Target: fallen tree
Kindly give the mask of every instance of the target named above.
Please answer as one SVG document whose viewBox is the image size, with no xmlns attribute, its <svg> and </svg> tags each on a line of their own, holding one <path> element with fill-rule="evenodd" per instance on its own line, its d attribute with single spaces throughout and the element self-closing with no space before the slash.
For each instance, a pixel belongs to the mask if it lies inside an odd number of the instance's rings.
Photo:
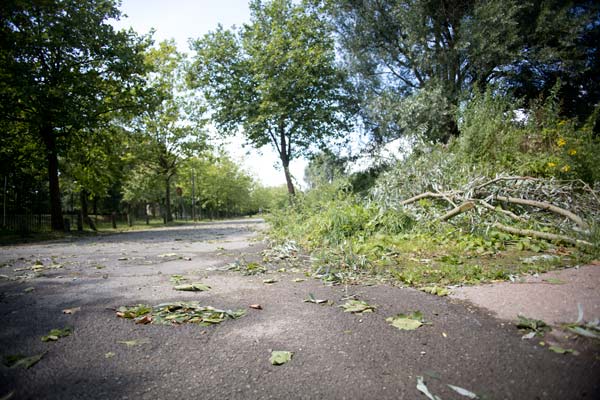
<svg viewBox="0 0 600 400">
<path fill-rule="evenodd" d="M 457 224 L 463 222 L 485 228 L 491 228 L 514 235 L 523 236 L 563 243 L 575 246 L 596 246 L 588 239 L 600 213 L 599 190 L 581 181 L 561 181 L 549 178 L 536 178 L 525 176 L 498 176 L 492 179 L 481 177 L 476 177 L 460 188 L 443 188 L 433 186 L 431 190 L 420 193 L 413 193 L 405 199 L 398 202 L 401 208 L 417 219 Z M 455 220 L 468 212 L 468 219 Z"/>
</svg>

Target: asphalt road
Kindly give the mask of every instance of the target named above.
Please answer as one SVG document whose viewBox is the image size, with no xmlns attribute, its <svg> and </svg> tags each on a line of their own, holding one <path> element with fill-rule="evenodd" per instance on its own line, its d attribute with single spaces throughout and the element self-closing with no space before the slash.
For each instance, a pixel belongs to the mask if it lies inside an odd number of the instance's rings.
<svg viewBox="0 0 600 400">
<path fill-rule="evenodd" d="M 522 340 L 515 326 L 464 300 L 437 297 L 416 290 L 389 286 L 327 286 L 292 269 L 285 261 L 273 266 L 268 274 L 249 276 L 222 268 L 240 258 L 262 262 L 264 245 L 255 239 L 255 231 L 264 227 L 262 220 L 242 220 L 84 238 L 76 240 L 0 247 L 0 356 L 45 354 L 41 360 L 28 369 L 0 366 L 0 399 L 12 392 L 12 399 L 405 399 L 427 399 L 417 388 L 417 377 L 422 376 L 429 390 L 442 399 L 465 399 L 447 385 L 456 385 L 487 399 L 600 399 L 600 362 L 597 353 L 555 354 L 535 340 Z M 171 326 L 149 324 L 143 325 L 115 316 L 118 306 L 192 300 L 222 309 L 246 309 L 246 316 L 207 327 L 190 324 Z M 385 321 L 386 317 L 415 310 L 421 311 L 428 323 L 413 331 L 400 331 Z M 175 273 L 210 285 L 213 289 L 203 292 L 175 292 L 170 277 Z M 351 314 L 338 307 L 351 294 L 377 307 L 373 314 Z M 268 362 L 272 349 L 295 352 L 291 362 L 277 367 Z M 74 333 L 55 342 L 42 342 L 40 338 L 54 328 L 72 327 Z M 320 305 L 302 301 L 310 294 L 333 303 Z M 80 306 L 75 314 L 64 314 L 62 310 Z M 44 265 L 36 273 L 30 268 L 38 261 Z M 277 281 L 271 285 L 262 282 L 269 277 Z M 252 304 L 261 304 L 262 310 L 248 308 Z M 138 343 L 130 346 L 120 342 L 134 340 Z M 285 266 L 287 272 L 275 272 Z"/>
</svg>

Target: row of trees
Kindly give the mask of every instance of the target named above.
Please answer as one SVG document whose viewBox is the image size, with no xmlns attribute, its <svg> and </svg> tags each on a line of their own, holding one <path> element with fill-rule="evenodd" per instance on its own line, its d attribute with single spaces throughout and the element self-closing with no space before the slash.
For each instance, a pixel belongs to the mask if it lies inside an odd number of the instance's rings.
<svg viewBox="0 0 600 400">
<path fill-rule="evenodd" d="M 475 93 L 491 90 L 494 95 L 513 94 L 527 101 L 546 94 L 562 79 L 559 96 L 563 115 L 581 123 L 600 100 L 598 83 L 599 59 L 600 7 L 596 1 L 369 0 L 290 0 L 250 1 L 251 21 L 239 28 L 220 28 L 192 42 L 193 57 L 189 60 L 169 41 L 153 47 L 151 35 L 140 35 L 132 31 L 116 31 L 109 22 L 121 16 L 115 0 L 70 0 L 37 2 L 9 0 L 0 4 L 0 87 L 1 167 L 4 176 L 11 176 L 13 182 L 28 181 L 40 193 L 48 193 L 53 229 L 62 229 L 60 182 L 68 181 L 80 192 L 81 211 L 85 214 L 89 197 L 113 198 L 116 191 L 130 202 L 152 197 L 150 188 L 160 182 L 168 221 L 171 217 L 171 189 L 186 162 L 210 151 L 206 127 L 209 120 L 222 135 L 243 132 L 249 144 L 258 147 L 272 145 L 278 153 L 290 196 L 296 193 L 288 167 L 292 158 L 317 152 L 336 139 L 348 139 L 351 131 L 363 129 L 376 145 L 405 134 L 443 143 L 462 132 L 456 114 Z M 199 169 L 213 166 L 207 157 L 197 159 Z M 218 192 L 211 204 L 226 203 Z"/>
</svg>

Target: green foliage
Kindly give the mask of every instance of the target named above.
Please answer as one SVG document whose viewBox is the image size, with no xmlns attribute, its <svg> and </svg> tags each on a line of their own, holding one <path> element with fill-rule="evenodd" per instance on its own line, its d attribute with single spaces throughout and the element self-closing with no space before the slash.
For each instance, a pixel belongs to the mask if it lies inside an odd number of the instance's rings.
<svg viewBox="0 0 600 400">
<path fill-rule="evenodd" d="M 336 0 L 325 2 L 338 31 L 338 37 L 346 54 L 345 59 L 357 77 L 357 88 L 362 96 L 361 113 L 372 133 L 380 138 L 419 134 L 429 140 L 445 142 L 459 133 L 453 116 L 464 93 L 470 94 L 476 86 L 485 91 L 489 84 L 500 85 L 507 90 L 516 89 L 519 95 L 529 100 L 548 93 L 558 78 L 568 82 L 561 94 L 569 105 L 564 111 L 573 116 L 587 116 L 600 98 L 597 81 L 593 76 L 598 74 L 600 59 L 596 50 L 600 27 L 597 23 L 600 13 L 600 6 L 594 1 L 575 2 L 499 0 L 487 1 L 427 1 Z"/>
<path fill-rule="evenodd" d="M 354 108 L 347 93 L 345 74 L 335 64 L 334 45 L 330 28 L 319 14 L 304 6 L 295 4 L 290 0 L 273 0 L 266 2 L 255 0 L 250 3 L 251 23 L 238 30 L 225 30 L 221 27 L 193 43 L 193 47 L 196 52 L 195 60 L 190 72 L 190 81 L 192 85 L 201 89 L 213 112 L 212 120 L 223 133 L 237 133 L 241 127 L 248 142 L 258 148 L 270 143 L 278 152 L 286 177 L 289 193 L 293 194 L 294 190 L 288 168 L 291 160 L 299 155 L 308 153 L 328 138 L 340 136 L 349 129 L 349 116 Z"/>
<path fill-rule="evenodd" d="M 103 125 L 109 113 L 127 108 L 132 112 L 145 108 L 146 104 L 138 100 L 147 92 L 143 87 L 143 75 L 147 69 L 143 59 L 143 51 L 148 45 L 147 38 L 139 37 L 133 32 L 116 32 L 107 20 L 121 16 L 115 1 L 70 0 L 38 2 L 13 1 L 1 3 L 0 44 L 3 50 L 0 62 L 0 122 L 18 125 L 18 129 L 11 129 L 7 132 L 21 134 L 23 139 L 41 144 L 49 177 L 49 192 L 53 229 L 61 231 L 63 223 L 60 200 L 59 173 L 59 158 L 81 145 L 89 132 Z"/>
<path fill-rule="evenodd" d="M 590 184 L 600 181 L 600 141 L 593 133 L 597 110 L 583 125 L 578 125 L 576 121 L 561 117 L 561 109 L 558 94 L 561 84 L 557 84 L 551 94 L 545 99 L 532 103 L 530 112 L 521 111 L 524 121 L 516 123 L 514 111 L 518 109 L 519 103 L 506 96 L 495 94 L 490 90 L 473 96 L 459 115 L 461 135 L 456 141 L 450 152 L 456 155 L 460 162 L 477 166 L 480 170 L 495 173 L 502 171 L 515 174 L 532 176 L 555 177 L 562 179 L 580 179 Z"/>
</svg>

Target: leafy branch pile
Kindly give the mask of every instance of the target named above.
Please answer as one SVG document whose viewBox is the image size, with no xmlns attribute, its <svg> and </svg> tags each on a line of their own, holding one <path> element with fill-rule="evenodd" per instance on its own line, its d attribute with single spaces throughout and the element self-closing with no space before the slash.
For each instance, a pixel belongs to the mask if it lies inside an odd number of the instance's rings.
<svg viewBox="0 0 600 400">
<path fill-rule="evenodd" d="M 402 187 L 391 189 L 389 185 L 379 185 L 374 197 L 392 204 L 412 216 L 415 220 L 430 223 L 445 222 L 454 219 L 471 226 L 471 230 L 492 228 L 507 233 L 522 236 L 529 236 L 573 245 L 594 246 L 587 238 L 592 234 L 591 228 L 595 222 L 592 217 L 600 214 L 600 192 L 582 181 L 562 181 L 551 178 L 538 178 L 523 176 L 512 176 L 504 174 L 492 179 L 481 176 L 475 176 L 458 188 L 451 188 L 434 181 L 429 184 L 430 190 L 415 194 L 414 189 L 404 191 Z M 384 192 L 378 188 L 387 188 Z M 417 184 L 412 187 L 425 186 Z"/>
<path fill-rule="evenodd" d="M 144 304 L 139 304 L 135 306 L 122 306 L 117 309 L 117 316 L 122 318 L 131 319 L 140 324 L 146 324 L 150 323 L 154 324 L 173 325 L 187 323 L 194 323 L 203 326 L 207 326 L 221 323 L 226 319 L 236 319 L 246 314 L 244 310 L 222 310 L 209 306 L 202 306 L 195 302 L 175 302 L 173 303 L 163 303 L 152 307 Z"/>
</svg>

